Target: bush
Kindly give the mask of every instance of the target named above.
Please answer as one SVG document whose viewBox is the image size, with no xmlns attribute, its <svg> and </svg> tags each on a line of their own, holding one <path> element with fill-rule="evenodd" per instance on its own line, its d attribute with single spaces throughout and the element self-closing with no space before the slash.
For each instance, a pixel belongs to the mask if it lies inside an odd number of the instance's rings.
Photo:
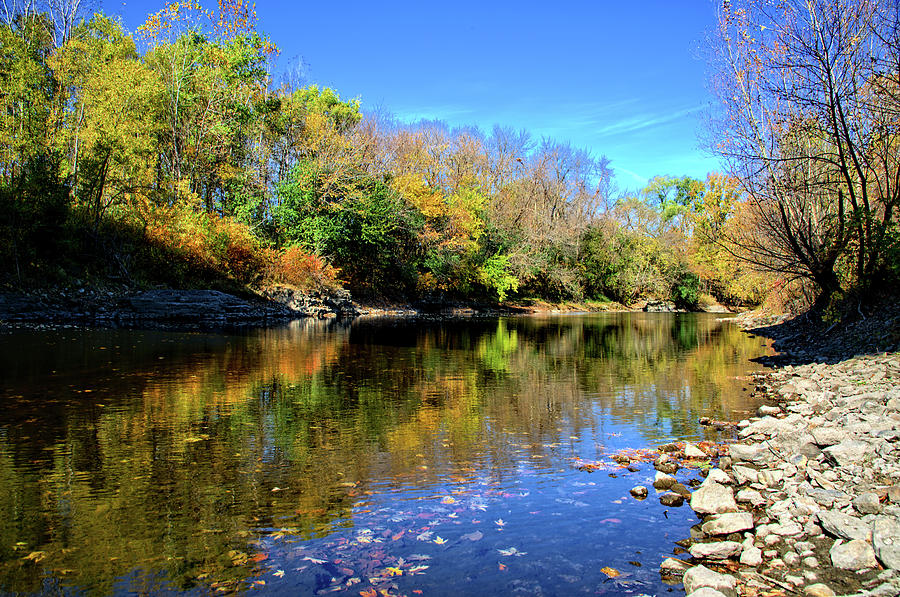
<svg viewBox="0 0 900 597">
<path fill-rule="evenodd" d="M 266 281 L 294 286 L 305 291 L 316 289 L 333 289 L 339 286 L 338 280 L 339 270 L 329 265 L 318 256 L 304 252 L 301 247 L 295 245 L 277 253 L 271 250 L 269 266 L 266 271 Z"/>
</svg>

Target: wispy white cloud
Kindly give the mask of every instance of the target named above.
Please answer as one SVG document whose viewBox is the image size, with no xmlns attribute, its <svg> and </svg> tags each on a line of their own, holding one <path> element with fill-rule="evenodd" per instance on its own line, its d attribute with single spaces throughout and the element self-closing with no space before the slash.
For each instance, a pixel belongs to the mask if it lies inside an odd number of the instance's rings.
<svg viewBox="0 0 900 597">
<path fill-rule="evenodd" d="M 678 120 L 701 110 L 704 106 L 698 105 L 670 112 L 660 113 L 648 113 L 630 116 L 614 122 L 608 122 L 597 127 L 593 132 L 598 137 L 603 137 L 635 132 L 653 128 Z"/>
</svg>

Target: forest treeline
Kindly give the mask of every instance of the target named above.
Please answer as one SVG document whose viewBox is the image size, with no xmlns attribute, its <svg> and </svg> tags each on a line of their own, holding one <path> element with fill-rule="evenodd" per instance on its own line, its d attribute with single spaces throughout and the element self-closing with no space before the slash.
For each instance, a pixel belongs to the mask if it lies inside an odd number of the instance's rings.
<svg viewBox="0 0 900 597">
<path fill-rule="evenodd" d="M 81 17 L 78 0 L 50 0 L 41 8 L 31 1 L 0 13 L 0 271 L 7 287 L 111 281 L 129 286 L 252 287 L 286 284 L 306 289 L 341 285 L 370 296 L 493 299 L 536 297 L 554 300 L 614 300 L 628 304 L 644 298 L 664 298 L 688 308 L 714 301 L 742 305 L 758 304 L 772 289 L 805 288 L 831 293 L 858 287 L 861 279 L 896 277 L 897 235 L 890 202 L 870 191 L 858 168 L 816 175 L 839 186 L 827 189 L 784 183 L 780 177 L 802 175 L 803 165 L 786 161 L 765 171 L 744 154 L 739 177 L 711 173 L 706 180 L 659 175 L 637 192 L 618 192 L 609 160 L 557 141 L 498 126 L 487 132 L 472 128 L 453 129 L 440 122 L 405 123 L 361 112 L 359 100 L 343 100 L 335 90 L 272 80 L 277 47 L 257 29 L 253 8 L 241 0 L 220 0 L 214 11 L 189 1 L 166 4 L 132 34 L 102 12 Z M 803 251 L 819 250 L 804 238 L 794 243 L 765 228 L 766 217 L 783 212 L 790 233 L 819 227 L 783 200 L 815 202 L 810 211 L 830 222 L 837 213 L 843 236 L 827 256 L 836 271 L 831 287 Z M 880 252 L 854 262 L 866 230 Z M 810 135 L 820 121 L 801 117 L 801 132 Z M 797 150 L 817 169 L 820 163 L 806 146 Z M 801 253 L 789 265 L 778 251 Z M 778 186 L 774 203 L 763 191 Z M 794 130 L 784 149 L 798 144 Z M 826 153 L 829 140 L 813 138 Z"/>
</svg>

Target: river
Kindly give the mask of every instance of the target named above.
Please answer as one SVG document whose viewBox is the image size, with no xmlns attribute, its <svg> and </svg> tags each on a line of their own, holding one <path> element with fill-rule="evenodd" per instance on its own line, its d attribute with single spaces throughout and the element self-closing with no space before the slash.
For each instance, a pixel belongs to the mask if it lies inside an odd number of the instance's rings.
<svg viewBox="0 0 900 597">
<path fill-rule="evenodd" d="M 237 591 L 300 595 L 660 595 L 684 592 L 663 582 L 657 568 L 698 520 L 689 507 L 665 508 L 653 494 L 642 502 L 628 495 L 634 485 L 650 486 L 654 471 L 648 462 L 628 470 L 609 459 L 618 451 L 654 447 L 673 440 L 723 440 L 722 433 L 696 423 L 701 415 L 728 421 L 743 418 L 756 407 L 747 390 L 751 359 L 767 352 L 766 344 L 713 315 L 617 313 L 436 321 L 393 318 L 297 321 L 283 327 L 215 333 L 109 330 L 5 331 L 0 343 L 0 594 L 202 594 Z M 682 483 L 698 477 L 698 470 L 682 470 Z"/>
</svg>

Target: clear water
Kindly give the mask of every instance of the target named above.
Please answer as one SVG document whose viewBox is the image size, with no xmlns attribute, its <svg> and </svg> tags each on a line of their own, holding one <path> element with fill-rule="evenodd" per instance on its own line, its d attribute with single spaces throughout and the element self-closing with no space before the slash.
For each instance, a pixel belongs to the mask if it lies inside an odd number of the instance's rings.
<svg viewBox="0 0 900 597">
<path fill-rule="evenodd" d="M 697 520 L 689 508 L 664 508 L 655 497 L 637 501 L 627 491 L 638 483 L 649 486 L 654 472 L 648 463 L 634 473 L 615 466 L 608 457 L 620 449 L 652 447 L 673 440 L 718 440 L 717 432 L 697 424 L 697 418 L 740 419 L 751 409 L 745 376 L 766 346 L 713 316 L 693 314 L 601 314 L 432 322 L 398 319 L 299 321 L 285 327 L 224 334 L 70 330 L 4 333 L 0 344 L 0 593 L 49 594 L 204 594 L 240 591 L 298 595 L 659 595 L 684 592 L 661 581 L 657 567 Z M 585 461 L 609 465 L 592 473 L 577 468 Z M 681 471 L 682 482 L 697 476 L 697 471 Z"/>
</svg>

